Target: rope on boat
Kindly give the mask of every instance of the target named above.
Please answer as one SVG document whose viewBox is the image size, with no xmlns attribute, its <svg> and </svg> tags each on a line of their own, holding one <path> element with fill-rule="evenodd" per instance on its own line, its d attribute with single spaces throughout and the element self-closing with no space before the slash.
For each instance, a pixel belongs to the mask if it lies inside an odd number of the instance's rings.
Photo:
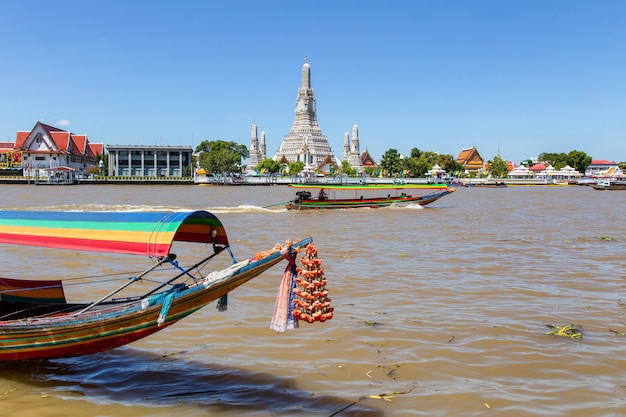
<svg viewBox="0 0 626 417">
<path fill-rule="evenodd" d="M 228 293 L 226 293 L 218 299 L 218 301 L 216 307 L 218 311 L 223 312 L 227 311 L 228 303 Z M 236 259 L 231 249 L 228 245 L 227 250 L 230 255 L 233 262 L 233 264 L 238 264 L 237 263 Z"/>
<path fill-rule="evenodd" d="M 281 255 L 289 262 L 285 269 L 277 297 L 272 320 L 270 324 L 270 328 L 278 332 L 283 332 L 298 327 L 298 323 L 291 313 L 291 296 L 293 288 L 294 279 L 297 273 L 296 270 L 295 260 L 298 252 L 292 253 L 289 245 L 281 250 Z"/>
</svg>

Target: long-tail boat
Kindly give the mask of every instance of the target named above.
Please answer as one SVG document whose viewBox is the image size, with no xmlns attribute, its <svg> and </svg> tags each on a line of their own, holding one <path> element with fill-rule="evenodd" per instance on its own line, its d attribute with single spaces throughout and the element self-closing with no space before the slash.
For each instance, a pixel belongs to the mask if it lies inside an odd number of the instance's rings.
<svg viewBox="0 0 626 417">
<path fill-rule="evenodd" d="M 224 307 L 229 292 L 272 267 L 312 241 L 310 237 L 295 243 L 277 244 L 269 250 L 256 252 L 253 257 L 237 262 L 231 250 L 224 226 L 216 216 L 206 211 L 166 212 L 88 212 L 0 211 L 0 244 L 34 246 L 75 251 L 90 251 L 145 256 L 152 260 L 143 272 L 123 278 L 123 283 L 94 301 L 83 303 L 71 303 L 66 300 L 63 281 L 52 279 L 42 270 L 41 280 L 33 279 L 0 278 L 0 361 L 8 361 L 70 357 L 95 353 L 115 348 L 143 338 L 169 326 L 217 299 L 219 307 Z M 181 245 L 204 244 L 209 251 L 201 250 L 200 258 L 186 267 L 180 258 L 170 252 L 173 242 L 189 242 Z M 138 295 L 119 297 L 135 283 L 153 283 L 150 274 L 163 273 L 162 268 L 169 272 L 167 277 L 156 281 L 152 287 Z M 230 254 L 225 268 L 205 274 L 201 269 L 218 254 Z"/>
<path fill-rule="evenodd" d="M 290 187 L 296 189 L 295 198 L 286 203 L 285 207 L 290 210 L 337 209 L 360 208 L 376 208 L 394 206 L 406 206 L 412 204 L 417 204 L 423 206 L 432 203 L 456 190 L 445 184 L 407 184 L 397 183 L 395 184 L 369 184 L 347 185 L 321 184 L 291 184 Z"/>
</svg>

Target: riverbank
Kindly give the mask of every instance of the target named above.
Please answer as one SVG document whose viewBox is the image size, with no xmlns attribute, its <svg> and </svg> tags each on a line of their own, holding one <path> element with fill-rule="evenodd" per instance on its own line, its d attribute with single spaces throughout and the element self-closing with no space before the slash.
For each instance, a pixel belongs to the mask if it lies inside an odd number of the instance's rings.
<svg viewBox="0 0 626 417">
<path fill-rule="evenodd" d="M 51 181 L 15 176 L 17 177 L 0 177 L 0 184 L 51 185 L 78 185 L 82 184 L 97 185 L 208 185 L 231 186 L 261 186 L 284 185 L 304 183 L 333 184 L 359 184 L 364 181 L 360 178 L 345 178 L 341 179 L 334 177 L 301 178 L 297 177 L 260 177 L 220 178 L 209 177 L 195 178 L 142 177 L 126 177 L 122 178 L 100 177 L 79 179 L 73 182 L 61 181 Z M 583 180 L 576 182 L 560 182 L 550 179 L 498 179 L 497 183 L 509 186 L 564 185 L 588 185 Z M 366 178 L 366 184 L 426 184 L 430 182 L 428 178 Z M 460 179 L 448 183 L 452 185 L 472 186 L 477 185 L 488 185 L 496 182 L 496 180 L 471 178 L 469 179 Z"/>
</svg>

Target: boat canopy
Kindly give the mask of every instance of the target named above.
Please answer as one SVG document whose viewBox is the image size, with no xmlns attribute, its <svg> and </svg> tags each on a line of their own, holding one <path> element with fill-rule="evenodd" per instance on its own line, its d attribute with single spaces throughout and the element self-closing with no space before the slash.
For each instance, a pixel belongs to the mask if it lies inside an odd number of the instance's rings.
<svg viewBox="0 0 626 417">
<path fill-rule="evenodd" d="M 0 243 L 65 249 L 166 257 L 174 241 L 212 244 L 228 246 L 228 240 L 224 227 L 218 218 L 210 212 L 201 210 L 180 212 L 70 212 L 36 211 L 0 211 Z"/>
</svg>

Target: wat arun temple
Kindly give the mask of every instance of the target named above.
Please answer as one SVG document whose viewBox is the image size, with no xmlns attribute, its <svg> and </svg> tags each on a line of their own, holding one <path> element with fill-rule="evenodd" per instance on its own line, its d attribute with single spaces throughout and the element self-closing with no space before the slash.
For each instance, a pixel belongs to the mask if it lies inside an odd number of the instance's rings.
<svg viewBox="0 0 626 417">
<path fill-rule="evenodd" d="M 300 161 L 305 163 L 305 171 L 315 171 L 326 165 L 341 166 L 341 161 L 334 155 L 327 138 L 322 132 L 317 119 L 316 110 L 316 102 L 314 90 L 311 86 L 311 69 L 307 58 L 302 68 L 302 76 L 301 85 L 298 91 L 296 102 L 294 122 L 288 134 L 284 136 L 283 141 L 273 159 L 283 164 Z M 363 172 L 362 156 L 359 151 L 358 128 L 355 123 L 352 130 L 352 140 L 350 140 L 349 131 L 344 133 L 344 145 L 343 160 L 348 162 L 353 169 Z M 266 158 L 265 132 L 261 132 L 261 141 L 258 137 L 256 121 L 252 127 L 252 134 L 248 169 L 254 170 L 261 160 Z M 365 155 L 371 159 L 366 150 Z"/>
</svg>

